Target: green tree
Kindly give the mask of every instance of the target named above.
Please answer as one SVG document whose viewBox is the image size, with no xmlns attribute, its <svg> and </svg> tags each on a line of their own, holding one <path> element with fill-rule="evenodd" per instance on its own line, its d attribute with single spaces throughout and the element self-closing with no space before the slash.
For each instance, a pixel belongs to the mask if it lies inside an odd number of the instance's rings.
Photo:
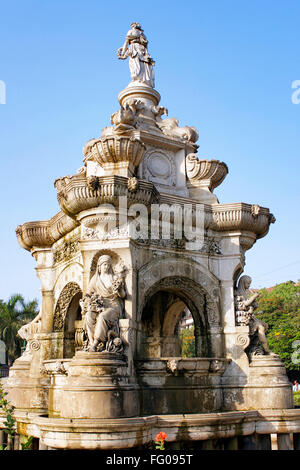
<svg viewBox="0 0 300 470">
<path fill-rule="evenodd" d="M 300 370 L 300 285 L 291 281 L 274 286 L 273 290 L 261 289 L 258 301 L 258 307 L 255 313 L 256 317 L 266 322 L 269 327 L 267 334 L 268 343 L 271 351 L 279 355 L 283 361 L 287 369 L 292 370 Z"/>
<path fill-rule="evenodd" d="M 17 333 L 21 326 L 31 321 L 38 313 L 38 302 L 35 298 L 33 301 L 25 302 L 24 297 L 20 294 L 13 294 L 6 303 L 0 299 L 0 339 L 4 341 L 6 345 L 9 365 L 11 365 L 16 358 L 20 356 L 23 341 L 17 334 Z"/>
<path fill-rule="evenodd" d="M 182 357 L 195 357 L 195 342 L 194 331 L 194 327 L 190 328 L 182 329 L 179 334 L 181 349 L 181 353 Z"/>
</svg>

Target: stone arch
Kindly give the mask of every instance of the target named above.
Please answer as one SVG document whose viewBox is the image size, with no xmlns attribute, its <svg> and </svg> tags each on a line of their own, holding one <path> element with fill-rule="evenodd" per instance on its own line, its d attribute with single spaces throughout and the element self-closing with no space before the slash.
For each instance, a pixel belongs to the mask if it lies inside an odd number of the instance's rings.
<svg viewBox="0 0 300 470">
<path fill-rule="evenodd" d="M 208 310 L 210 323 L 219 325 L 221 321 L 220 316 L 219 305 L 220 293 L 219 280 L 204 266 L 190 258 L 186 258 L 171 256 L 161 256 L 154 259 L 140 269 L 138 273 L 138 298 L 137 321 L 141 321 L 141 314 L 150 291 L 154 285 L 163 282 L 165 278 L 174 279 L 174 285 L 179 284 L 181 278 L 191 282 L 200 293 L 205 294 Z M 173 281 L 168 281 L 172 284 Z M 188 290 L 188 283 L 186 287 Z"/>
<path fill-rule="evenodd" d="M 174 356 L 180 356 L 180 349 L 179 338 L 176 329 L 180 320 L 182 313 L 186 307 L 186 304 L 180 298 L 176 298 L 174 302 L 170 306 L 167 310 L 164 317 L 162 327 L 162 346 L 161 352 L 163 357 Z"/>
<path fill-rule="evenodd" d="M 223 349 L 220 335 L 221 327 L 221 320 L 219 300 L 220 293 L 219 288 L 219 283 L 216 277 L 200 264 L 190 259 L 181 259 L 173 257 L 159 257 L 142 267 L 138 275 L 138 306 L 137 317 L 142 327 L 142 332 L 138 342 L 137 354 L 143 354 L 143 343 L 150 341 L 146 337 L 150 330 L 146 323 L 151 324 L 151 334 L 158 345 L 159 339 L 163 342 L 164 338 L 173 336 L 182 305 L 186 305 L 192 314 L 195 329 L 196 355 L 200 357 L 210 357 L 219 355 Z M 169 296 L 175 296 L 169 298 L 170 305 L 164 303 L 165 315 L 163 319 L 159 318 L 159 314 L 154 311 L 151 320 L 151 299 L 155 299 L 162 292 L 167 292 Z M 161 351 L 165 351 L 162 346 Z"/>
<path fill-rule="evenodd" d="M 217 306 L 208 308 L 208 304 L 207 295 L 199 285 L 195 284 L 193 280 L 183 277 L 172 276 L 161 280 L 153 285 L 147 292 L 145 298 L 145 310 L 143 309 L 141 320 L 142 327 L 153 320 L 151 331 L 147 325 L 145 331 L 150 332 L 152 338 L 156 338 L 156 343 L 160 337 L 160 342 L 164 342 L 167 322 L 169 320 L 168 330 L 175 337 L 175 328 L 177 323 L 179 312 L 176 308 L 181 303 L 189 308 L 193 318 L 195 328 L 196 354 L 199 357 L 209 357 L 213 355 L 210 333 L 212 317 L 210 314 L 210 309 L 216 310 Z M 159 313 L 154 311 L 152 319 L 146 317 L 145 314 L 149 309 L 148 305 L 152 306 L 162 292 L 169 296 L 165 301 L 165 305 L 169 306 L 169 311 L 168 320 L 164 318 L 159 318 Z M 171 311 L 175 303 L 176 314 Z M 214 320 L 218 316 L 214 310 Z"/>
<path fill-rule="evenodd" d="M 60 294 L 56 304 L 54 314 L 53 327 L 54 331 L 65 331 L 67 325 L 68 330 L 70 329 L 68 323 L 66 321 L 68 312 L 70 314 L 70 308 L 75 307 L 72 304 L 72 300 L 74 303 L 74 298 L 79 300 L 82 296 L 82 291 L 79 285 L 73 282 L 69 282 L 69 283 L 65 285 Z"/>
<path fill-rule="evenodd" d="M 57 301 L 61 293 L 66 285 L 70 283 L 75 283 L 82 286 L 83 278 L 83 265 L 76 261 L 69 264 L 62 269 L 57 276 L 53 289 L 56 301 Z"/>
<path fill-rule="evenodd" d="M 76 324 L 81 318 L 81 313 L 80 300 L 82 297 L 82 291 L 80 287 L 77 283 L 71 282 L 64 286 L 60 294 L 55 307 L 54 315 L 53 328 L 55 332 L 60 333 L 61 349 L 61 356 L 64 358 L 70 358 L 74 356 L 75 352 L 75 342 Z"/>
</svg>

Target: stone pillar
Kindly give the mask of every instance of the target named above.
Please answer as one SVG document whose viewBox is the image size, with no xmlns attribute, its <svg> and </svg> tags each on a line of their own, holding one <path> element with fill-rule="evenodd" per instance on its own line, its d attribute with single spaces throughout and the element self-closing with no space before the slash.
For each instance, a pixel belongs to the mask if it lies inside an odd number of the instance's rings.
<svg viewBox="0 0 300 470">
<path fill-rule="evenodd" d="M 0 430 L 0 446 L 5 444 L 5 432 L 2 430 Z"/>
<path fill-rule="evenodd" d="M 81 254 L 82 256 L 84 269 L 83 270 L 83 283 L 82 288 L 83 294 L 84 296 L 87 290 L 90 277 L 90 263 L 91 265 L 92 258 L 95 252 L 85 251 L 85 249 L 84 242 L 81 242 Z"/>
<path fill-rule="evenodd" d="M 52 332 L 53 326 L 54 303 L 54 298 L 53 291 L 51 290 L 46 290 L 42 289 L 42 311 L 41 328 L 41 332 L 44 333 L 48 333 Z"/>
<path fill-rule="evenodd" d="M 39 450 L 48 450 L 48 446 L 40 439 L 39 440 Z"/>
<path fill-rule="evenodd" d="M 231 437 L 233 438 L 228 438 L 224 440 L 224 450 L 238 450 L 238 438 L 236 437 Z"/>
<path fill-rule="evenodd" d="M 279 433 L 281 434 L 277 434 L 277 440 L 278 450 L 292 450 L 292 446 L 291 437 L 289 433 Z"/>
<path fill-rule="evenodd" d="M 13 446 L 14 450 L 19 450 L 20 446 L 20 436 L 19 434 L 15 434 L 14 439 L 14 444 Z"/>
<path fill-rule="evenodd" d="M 9 450 L 13 450 L 13 439 L 9 434 L 7 437 L 7 449 Z"/>
<path fill-rule="evenodd" d="M 257 446 L 257 450 L 271 450 L 271 435 L 269 434 L 257 434 L 256 436 Z"/>
<path fill-rule="evenodd" d="M 207 439 L 209 440 L 201 441 L 201 450 L 215 450 L 214 443 L 212 439 Z"/>
<path fill-rule="evenodd" d="M 241 450 L 256 450 L 257 448 L 257 442 L 256 435 L 254 434 L 250 434 L 252 435 L 239 436 L 238 441 L 238 449 Z"/>
</svg>

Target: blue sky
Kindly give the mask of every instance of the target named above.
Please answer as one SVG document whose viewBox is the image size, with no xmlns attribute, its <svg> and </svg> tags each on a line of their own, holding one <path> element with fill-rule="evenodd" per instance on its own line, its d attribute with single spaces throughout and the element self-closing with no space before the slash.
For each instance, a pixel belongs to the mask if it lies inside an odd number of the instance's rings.
<svg viewBox="0 0 300 470">
<path fill-rule="evenodd" d="M 300 106 L 292 103 L 292 81 L 300 80 L 299 39 L 300 1 L 238 0 L 125 2 L 121 1 L 108 2 L 99 0 L 12 0 L 1 4 L 0 53 L 0 79 L 6 83 L 6 104 L 0 104 L 1 209 L 2 213 L 0 267 L 0 298 L 7 299 L 13 292 L 20 292 L 28 299 L 39 296 L 40 284 L 34 270 L 35 262 L 29 253 L 19 247 L 15 235 L 16 226 L 28 221 L 49 219 L 59 210 L 53 183 L 57 177 L 75 173 L 82 163 L 82 147 L 90 138 L 99 136 L 102 128 L 110 124 L 110 115 L 118 109 L 117 95 L 130 81 L 128 62 L 118 61 L 116 54 L 132 21 L 140 21 L 149 41 L 149 51 L 155 60 L 156 89 L 161 93 L 161 104 L 168 108 L 170 117 L 178 117 L 180 125 L 194 125 L 199 131 L 199 157 L 220 159 L 228 164 L 229 173 L 223 184 L 215 190 L 220 202 L 244 202 L 269 207 L 277 220 L 266 237 L 258 241 L 247 254 L 245 272 L 253 277 L 253 287 L 269 286 L 289 279 L 297 281 L 300 277 L 299 226 Z"/>
</svg>

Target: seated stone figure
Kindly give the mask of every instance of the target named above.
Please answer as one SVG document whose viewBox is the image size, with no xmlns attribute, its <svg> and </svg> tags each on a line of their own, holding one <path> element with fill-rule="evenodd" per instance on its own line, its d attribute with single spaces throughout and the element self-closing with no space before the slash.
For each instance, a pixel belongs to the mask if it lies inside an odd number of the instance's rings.
<svg viewBox="0 0 300 470">
<path fill-rule="evenodd" d="M 84 321 L 84 325 L 88 340 L 87 351 L 102 351 L 105 349 L 112 352 L 121 352 L 122 347 L 122 343 L 119 337 L 118 322 L 121 317 L 123 310 L 123 300 L 126 295 L 123 274 L 117 275 L 113 273 L 112 266 L 111 257 L 107 255 L 103 255 L 99 259 L 97 264 L 96 271 L 88 286 L 87 293 L 81 304 L 85 312 Z"/>
<path fill-rule="evenodd" d="M 255 317 L 254 312 L 257 307 L 256 299 L 260 295 L 257 293 L 251 295 L 250 286 L 252 281 L 251 277 L 244 275 L 239 280 L 237 289 L 235 291 L 235 301 L 236 323 L 239 325 L 249 325 L 250 342 L 249 351 L 251 355 L 257 355 L 264 354 L 273 355 L 269 349 L 266 337 L 266 332 L 269 326 L 264 322 Z"/>
</svg>

